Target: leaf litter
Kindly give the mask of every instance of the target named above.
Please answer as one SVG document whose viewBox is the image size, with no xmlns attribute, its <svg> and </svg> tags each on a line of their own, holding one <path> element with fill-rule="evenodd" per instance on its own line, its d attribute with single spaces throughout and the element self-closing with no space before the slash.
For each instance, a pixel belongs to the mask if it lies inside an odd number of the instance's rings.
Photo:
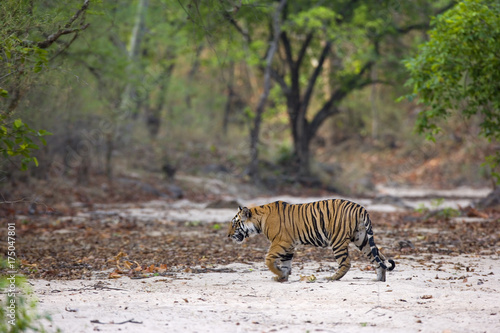
<svg viewBox="0 0 500 333">
<path fill-rule="evenodd" d="M 78 216 L 78 212 L 74 212 L 74 216 L 64 217 L 48 215 L 17 216 L 17 239 L 22 272 L 30 278 L 57 279 L 68 280 L 93 278 L 97 272 L 108 272 L 107 277 L 111 279 L 126 277 L 139 279 L 157 276 L 168 276 L 182 271 L 197 274 L 223 270 L 220 266 L 237 263 L 263 262 L 269 243 L 264 237 L 251 237 L 242 244 L 235 244 L 227 238 L 225 226 L 215 223 L 191 224 L 153 219 L 149 220 L 138 220 L 133 217 L 116 216 L 111 218 L 101 218 L 88 214 Z M 494 255 L 500 252 L 500 212 L 491 210 L 488 214 L 490 221 L 467 223 L 433 217 L 424 219 L 421 213 L 390 213 L 372 212 L 372 220 L 377 244 L 385 256 L 396 259 L 409 258 L 414 255 L 429 256 L 425 260 L 419 259 L 421 265 L 426 265 L 435 254 L 450 255 Z M 299 247 L 294 258 L 294 266 L 312 262 L 337 267 L 330 250 L 311 247 Z M 350 251 L 354 266 L 362 270 L 374 269 L 355 247 L 351 247 Z M 464 272 L 473 268 L 460 267 Z"/>
</svg>

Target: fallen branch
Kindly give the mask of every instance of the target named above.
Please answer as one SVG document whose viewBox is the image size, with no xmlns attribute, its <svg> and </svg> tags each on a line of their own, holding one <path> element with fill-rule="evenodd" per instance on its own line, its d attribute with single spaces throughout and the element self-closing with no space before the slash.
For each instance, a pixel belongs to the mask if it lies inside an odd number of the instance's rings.
<svg viewBox="0 0 500 333">
<path fill-rule="evenodd" d="M 119 325 L 127 323 L 142 324 L 142 322 L 135 321 L 134 319 L 130 319 L 125 321 L 116 323 L 114 322 L 109 322 L 107 323 L 101 322 L 98 320 L 91 320 L 91 323 L 98 324 L 108 325 L 106 324 L 114 325 Z"/>
</svg>

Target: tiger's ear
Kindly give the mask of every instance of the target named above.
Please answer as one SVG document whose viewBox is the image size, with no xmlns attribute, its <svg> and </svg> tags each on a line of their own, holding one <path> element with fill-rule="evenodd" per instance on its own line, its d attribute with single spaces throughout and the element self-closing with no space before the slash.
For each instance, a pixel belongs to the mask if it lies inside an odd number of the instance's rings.
<svg viewBox="0 0 500 333">
<path fill-rule="evenodd" d="M 251 212 L 247 207 L 243 207 L 243 210 L 242 208 L 244 216 L 246 216 L 248 218 L 252 217 L 251 216 Z"/>
<path fill-rule="evenodd" d="M 238 206 L 240 212 L 242 209 L 242 207 L 240 206 Z"/>
</svg>

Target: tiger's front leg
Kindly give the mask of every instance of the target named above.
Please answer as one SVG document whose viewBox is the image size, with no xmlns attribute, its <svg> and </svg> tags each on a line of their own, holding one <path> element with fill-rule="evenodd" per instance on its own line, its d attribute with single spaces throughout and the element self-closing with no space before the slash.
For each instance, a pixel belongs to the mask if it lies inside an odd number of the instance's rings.
<svg viewBox="0 0 500 333">
<path fill-rule="evenodd" d="M 288 281 L 288 277 L 291 272 L 291 263 L 293 258 L 294 252 L 293 246 L 289 244 L 283 243 L 273 243 L 270 248 L 266 257 L 266 264 L 271 271 L 272 272 L 277 275 L 273 280 L 280 282 L 284 282 Z M 278 260 L 280 260 L 281 264 L 280 266 L 276 265 Z"/>
</svg>

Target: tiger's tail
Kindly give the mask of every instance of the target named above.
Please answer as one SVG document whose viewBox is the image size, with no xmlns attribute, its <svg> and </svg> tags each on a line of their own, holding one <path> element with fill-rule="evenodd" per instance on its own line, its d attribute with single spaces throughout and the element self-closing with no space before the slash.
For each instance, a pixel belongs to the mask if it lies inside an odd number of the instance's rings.
<svg viewBox="0 0 500 333">
<path fill-rule="evenodd" d="M 372 226 L 371 220 L 367 212 L 366 213 L 364 220 L 364 227 L 365 225 L 366 232 L 368 239 L 368 245 L 370 246 L 371 252 L 377 262 L 380 266 L 381 267 L 386 270 L 391 271 L 395 268 L 395 263 L 391 258 L 387 261 L 392 265 L 389 267 L 387 267 L 384 262 L 380 257 L 379 251 L 375 243 L 373 235 Z"/>
</svg>

